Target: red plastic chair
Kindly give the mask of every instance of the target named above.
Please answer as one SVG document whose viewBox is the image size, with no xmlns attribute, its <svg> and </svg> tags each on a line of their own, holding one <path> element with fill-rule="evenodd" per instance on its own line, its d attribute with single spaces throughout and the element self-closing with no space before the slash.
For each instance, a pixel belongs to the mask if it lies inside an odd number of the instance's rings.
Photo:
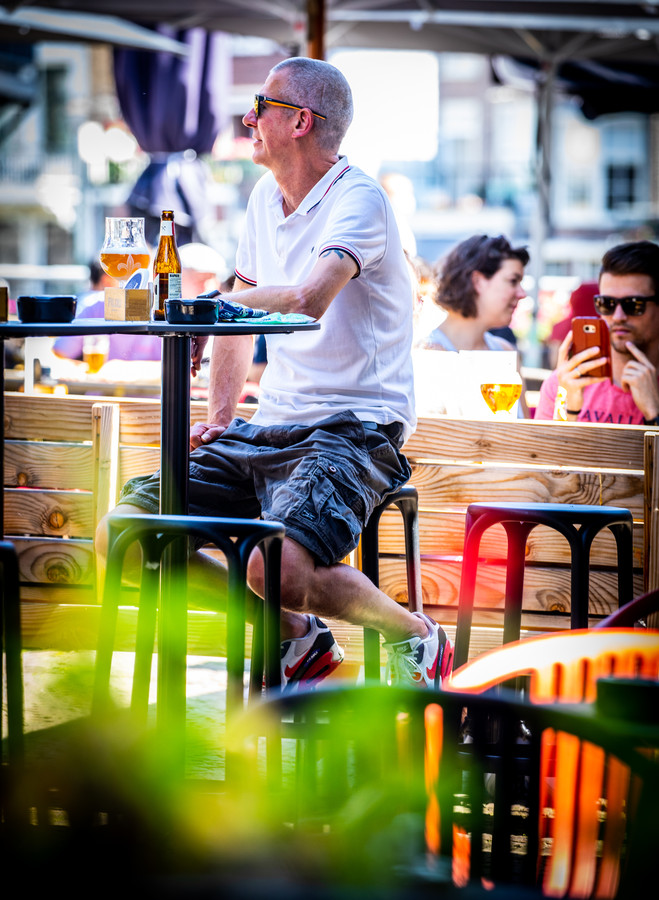
<svg viewBox="0 0 659 900">
<path fill-rule="evenodd" d="M 547 897 L 615 897 L 619 881 L 624 823 L 634 792 L 628 767 L 607 755 L 602 749 L 571 735 L 548 731 L 543 737 L 541 760 L 541 828 L 551 841 L 551 853 L 544 869 L 543 892 Z M 511 643 L 481 655 L 457 669 L 443 686 L 445 690 L 477 695 L 518 676 L 529 676 L 529 698 L 532 703 L 595 703 L 598 679 L 613 677 L 659 681 L 659 631 L 611 627 L 563 632 Z M 606 827 L 601 851 L 598 847 L 601 824 L 602 801 L 606 801 Z M 553 810 L 553 819 L 545 813 Z"/>
</svg>

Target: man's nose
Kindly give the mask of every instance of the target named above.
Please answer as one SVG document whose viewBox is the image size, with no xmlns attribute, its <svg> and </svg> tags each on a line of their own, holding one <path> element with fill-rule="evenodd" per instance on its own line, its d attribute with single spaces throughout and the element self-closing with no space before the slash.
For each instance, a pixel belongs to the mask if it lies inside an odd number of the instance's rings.
<svg viewBox="0 0 659 900">
<path fill-rule="evenodd" d="M 243 116 L 242 123 L 247 127 L 252 128 L 256 127 L 257 120 L 254 109 L 250 108 L 247 113 Z"/>
<path fill-rule="evenodd" d="M 612 319 L 620 321 L 626 320 L 627 317 L 620 303 L 617 303 L 615 308 L 611 316 Z"/>
</svg>

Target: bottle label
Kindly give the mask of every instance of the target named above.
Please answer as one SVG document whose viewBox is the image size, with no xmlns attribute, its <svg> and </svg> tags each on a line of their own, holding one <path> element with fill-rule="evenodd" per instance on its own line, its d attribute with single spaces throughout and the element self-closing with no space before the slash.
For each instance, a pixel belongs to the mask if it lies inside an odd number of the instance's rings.
<svg viewBox="0 0 659 900">
<path fill-rule="evenodd" d="M 168 299 L 181 299 L 182 295 L 182 278 L 181 273 L 168 273 Z"/>
<path fill-rule="evenodd" d="M 160 227 L 160 236 L 171 236 L 173 233 L 173 222 L 168 220 L 161 220 Z"/>
</svg>

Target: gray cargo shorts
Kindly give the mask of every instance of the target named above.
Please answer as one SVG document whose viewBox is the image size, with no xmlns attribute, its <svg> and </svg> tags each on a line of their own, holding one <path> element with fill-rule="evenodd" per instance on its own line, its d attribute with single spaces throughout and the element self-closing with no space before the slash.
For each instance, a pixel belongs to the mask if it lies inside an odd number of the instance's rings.
<svg viewBox="0 0 659 900">
<path fill-rule="evenodd" d="M 288 536 L 306 548 L 322 564 L 329 565 L 340 561 L 357 546 L 360 535 L 374 508 L 388 495 L 406 483 L 411 474 L 409 463 L 400 452 L 403 428 L 400 423 L 384 425 L 360 421 L 351 411 L 333 415 L 312 425 L 255 425 L 236 418 L 218 440 L 191 452 L 189 474 L 189 514 L 263 519 L 283 523 Z M 152 475 L 133 478 L 124 485 L 119 501 L 139 506 L 149 513 L 159 512 L 159 476 L 157 472 Z"/>
</svg>

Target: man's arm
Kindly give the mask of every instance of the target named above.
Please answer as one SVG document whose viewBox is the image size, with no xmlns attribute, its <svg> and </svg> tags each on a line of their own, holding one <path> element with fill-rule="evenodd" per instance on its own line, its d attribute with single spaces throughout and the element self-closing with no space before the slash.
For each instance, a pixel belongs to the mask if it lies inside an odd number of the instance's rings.
<svg viewBox="0 0 659 900">
<path fill-rule="evenodd" d="M 253 335 L 214 335 L 210 361 L 208 401 L 208 422 L 193 424 L 190 434 L 190 450 L 195 449 L 203 444 L 209 443 L 219 438 L 235 415 L 235 410 L 246 380 L 253 355 Z M 248 289 L 248 285 L 236 277 L 233 292 Z"/>
<path fill-rule="evenodd" d="M 357 264 L 351 255 L 338 248 L 331 248 L 321 254 L 308 277 L 301 284 L 286 286 L 251 287 L 246 285 L 241 292 L 240 302 L 252 307 L 265 309 L 272 313 L 301 313 L 316 319 L 320 319 L 338 293 L 358 272 Z"/>
<path fill-rule="evenodd" d="M 330 249 L 321 254 L 307 279 L 298 285 L 285 286 L 251 287 L 236 276 L 233 292 L 240 291 L 240 302 L 249 306 L 266 309 L 270 312 L 303 313 L 315 319 L 320 319 L 337 294 L 358 272 L 357 262 L 347 253 L 338 249 Z M 221 435 L 235 415 L 235 408 L 245 383 L 253 355 L 253 340 L 251 335 L 239 336 L 215 336 L 211 356 L 209 394 L 209 423 L 198 423 L 191 429 L 190 444 L 191 449 L 215 440 Z"/>
</svg>

